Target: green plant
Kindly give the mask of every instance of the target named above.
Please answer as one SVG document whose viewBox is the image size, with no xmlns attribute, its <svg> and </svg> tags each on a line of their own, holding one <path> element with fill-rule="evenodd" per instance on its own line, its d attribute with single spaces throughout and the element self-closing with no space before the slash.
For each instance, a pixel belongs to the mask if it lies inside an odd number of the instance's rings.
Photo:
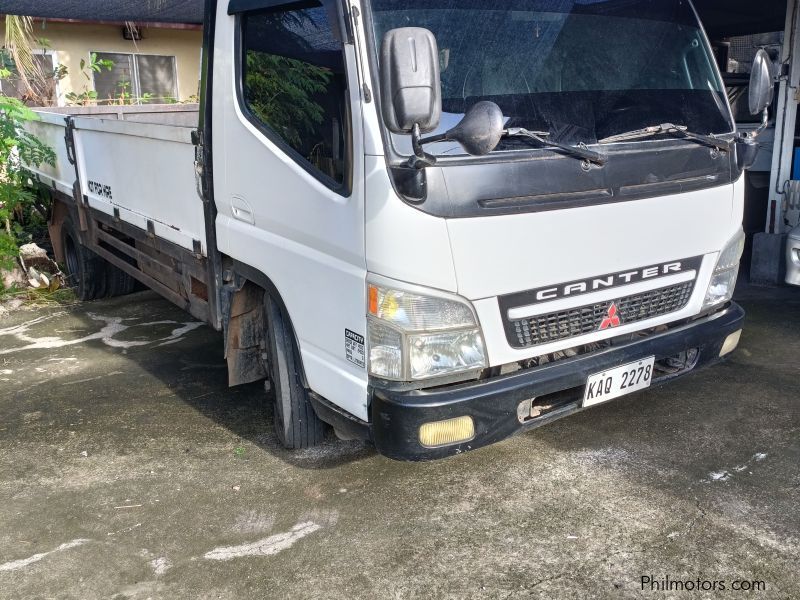
<svg viewBox="0 0 800 600">
<path fill-rule="evenodd" d="M 132 104 L 131 99 L 132 96 L 130 91 L 131 83 L 130 81 L 118 81 L 116 88 L 117 93 L 113 103 L 116 104 L 123 105 Z"/>
<path fill-rule="evenodd" d="M 88 62 L 82 58 L 80 62 L 80 71 L 86 82 L 84 83 L 83 90 L 79 92 L 74 91 L 66 94 L 65 98 L 70 105 L 77 106 L 87 106 L 96 104 L 98 97 L 98 93 L 94 90 L 89 88 L 88 84 L 92 81 L 93 73 L 99 73 L 105 70 L 112 71 L 114 64 L 112 60 L 98 59 L 96 52 L 91 54 Z"/>
<path fill-rule="evenodd" d="M 17 255 L 19 243 L 25 241 L 26 231 L 24 227 L 36 219 L 41 220 L 45 217 L 40 213 L 45 209 L 35 191 L 29 187 L 30 173 L 25 166 L 55 165 L 55 152 L 24 128 L 25 123 L 38 119 L 37 115 L 20 101 L 0 94 L 0 225 L 0 268 L 8 268 L 12 265 Z"/>
<path fill-rule="evenodd" d="M 247 51 L 246 85 L 248 102 L 253 113 L 261 120 L 267 123 L 284 137 L 289 144 L 296 147 L 301 145 L 303 136 L 314 132 L 315 126 L 324 120 L 324 108 L 314 100 L 315 95 L 326 92 L 328 84 L 333 75 L 329 70 L 294 59 L 253 51 Z"/>
<path fill-rule="evenodd" d="M 125 106 L 123 105 L 137 105 L 147 103 L 154 98 L 154 94 L 147 92 L 143 93 L 137 99 L 131 92 L 131 81 L 119 81 L 116 85 L 114 97 L 108 100 L 109 104 Z"/>
</svg>

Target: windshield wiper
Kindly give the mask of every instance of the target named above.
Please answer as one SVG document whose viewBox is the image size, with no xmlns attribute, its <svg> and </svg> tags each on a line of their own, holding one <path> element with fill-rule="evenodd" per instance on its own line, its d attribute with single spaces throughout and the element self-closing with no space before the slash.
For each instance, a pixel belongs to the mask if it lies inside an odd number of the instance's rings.
<svg viewBox="0 0 800 600">
<path fill-rule="evenodd" d="M 723 151 L 729 151 L 731 146 L 731 142 L 718 138 L 713 135 L 704 135 L 688 131 L 688 127 L 681 125 L 677 125 L 670 123 L 665 123 L 607 137 L 599 141 L 600 144 L 606 144 L 627 141 L 649 137 L 661 134 L 668 134 L 675 135 L 707 145 Z"/>
<path fill-rule="evenodd" d="M 577 158 L 602 166 L 606 164 L 608 157 L 603 154 L 590 150 L 582 143 L 578 146 L 572 146 L 556 142 L 546 139 L 551 134 L 548 132 L 532 131 L 522 128 L 509 128 L 503 131 L 503 138 L 521 138 L 533 140 L 542 146 L 559 150 L 565 154 Z"/>
</svg>

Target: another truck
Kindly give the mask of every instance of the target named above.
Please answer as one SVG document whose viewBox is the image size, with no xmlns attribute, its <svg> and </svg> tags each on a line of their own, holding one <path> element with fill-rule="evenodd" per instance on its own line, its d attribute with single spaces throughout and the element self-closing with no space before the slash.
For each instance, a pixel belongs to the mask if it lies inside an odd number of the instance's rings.
<svg viewBox="0 0 800 600">
<path fill-rule="evenodd" d="M 743 171 L 754 158 L 754 137 L 738 134 L 708 40 L 690 0 L 523 0 L 489 6 L 485 2 L 422 0 L 207 0 L 200 105 L 44 109 L 30 129 L 57 150 L 57 164 L 35 170 L 35 184 L 54 201 L 49 228 L 57 257 L 84 301 L 133 291 L 138 281 L 223 333 L 230 386 L 266 380 L 278 439 L 289 449 L 319 444 L 330 425 L 341 438 L 369 439 L 380 453 L 396 459 L 427 460 L 471 450 L 717 362 L 737 348 L 745 312 L 731 301 L 742 251 Z M 769 73 L 755 65 L 751 87 L 751 111 L 765 111 L 772 88 Z"/>
</svg>

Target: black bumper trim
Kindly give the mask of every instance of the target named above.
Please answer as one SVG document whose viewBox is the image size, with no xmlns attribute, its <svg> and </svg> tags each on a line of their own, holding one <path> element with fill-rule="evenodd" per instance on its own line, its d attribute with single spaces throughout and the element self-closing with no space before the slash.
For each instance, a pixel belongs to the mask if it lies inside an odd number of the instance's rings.
<svg viewBox="0 0 800 600">
<path fill-rule="evenodd" d="M 528 430 L 582 410 L 581 400 L 574 401 L 522 425 L 517 416 L 517 408 L 521 401 L 585 385 L 589 375 L 653 355 L 658 359 L 672 356 L 690 348 L 697 348 L 699 352 L 695 370 L 720 361 L 719 354 L 726 337 L 742 328 L 745 316 L 744 309 L 733 303 L 721 311 L 667 331 L 593 353 L 483 381 L 464 384 L 436 390 L 398 391 L 374 387 L 371 409 L 371 436 L 379 453 L 398 460 L 429 460 L 457 454 L 494 443 L 520 432 Z M 470 442 L 433 449 L 422 447 L 418 438 L 420 425 L 427 422 L 443 420 L 466 415 L 473 416 L 477 436 Z"/>
</svg>

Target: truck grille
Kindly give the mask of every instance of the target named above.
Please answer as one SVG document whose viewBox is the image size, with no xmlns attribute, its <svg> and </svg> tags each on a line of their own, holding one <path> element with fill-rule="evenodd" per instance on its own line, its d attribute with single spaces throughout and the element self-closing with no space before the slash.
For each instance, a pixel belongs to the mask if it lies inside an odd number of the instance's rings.
<svg viewBox="0 0 800 600">
<path fill-rule="evenodd" d="M 694 280 L 625 297 L 615 301 L 606 301 L 562 311 L 545 314 L 514 321 L 507 321 L 506 334 L 511 347 L 524 348 L 567 339 L 596 332 L 608 328 L 621 326 L 646 320 L 678 311 L 687 305 L 694 289 Z"/>
</svg>

